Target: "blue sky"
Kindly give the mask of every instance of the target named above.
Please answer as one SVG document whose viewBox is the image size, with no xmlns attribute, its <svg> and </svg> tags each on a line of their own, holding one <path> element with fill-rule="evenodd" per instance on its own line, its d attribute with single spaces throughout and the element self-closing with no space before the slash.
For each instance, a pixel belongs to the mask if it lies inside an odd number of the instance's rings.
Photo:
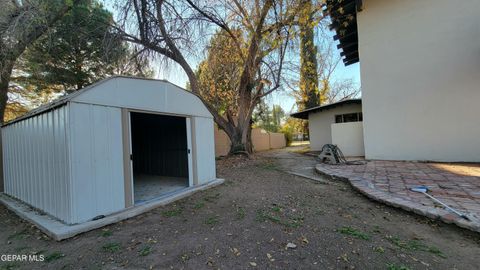
<svg viewBox="0 0 480 270">
<path fill-rule="evenodd" d="M 185 87 L 188 79 L 186 75 L 182 69 L 178 66 L 170 66 L 166 69 L 161 65 L 154 65 L 155 73 L 155 77 L 158 79 L 164 79 L 169 81 L 182 87 Z M 279 90 L 266 97 L 267 104 L 272 105 L 279 105 L 288 113 L 296 111 L 295 103 L 295 99 L 290 95 L 292 94 L 288 91 Z M 341 62 L 337 67 L 333 75 L 333 80 L 339 80 L 346 79 L 344 80 L 352 79 L 360 88 L 360 67 L 359 63 L 353 64 L 348 66 L 344 66 Z M 340 50 L 337 50 L 333 53 L 340 53 Z"/>
<path fill-rule="evenodd" d="M 341 63 L 340 63 L 334 73 L 333 78 L 334 80 L 351 79 L 360 87 L 360 65 L 357 63 L 346 67 Z M 267 98 L 267 104 L 279 104 L 284 110 L 284 111 L 288 113 L 296 111 L 295 103 L 295 99 L 287 92 L 278 92 L 273 94 Z M 340 54 L 340 51 L 335 52 Z"/>
<path fill-rule="evenodd" d="M 183 71 L 180 67 L 174 67 L 170 66 L 167 70 L 163 70 L 161 66 L 155 66 L 156 73 L 155 75 L 157 79 L 165 79 L 173 83 L 184 88 L 187 82 L 187 77 Z M 266 98 L 267 103 L 271 105 L 280 105 L 287 113 L 296 111 L 295 104 L 295 100 L 288 91 L 278 91 L 273 93 Z M 356 84 L 360 87 L 360 67 L 358 63 L 345 67 L 341 62 L 335 71 L 334 75 L 334 79 L 340 80 L 345 79 L 353 79 Z M 340 54 L 340 51 L 335 52 Z"/>
</svg>

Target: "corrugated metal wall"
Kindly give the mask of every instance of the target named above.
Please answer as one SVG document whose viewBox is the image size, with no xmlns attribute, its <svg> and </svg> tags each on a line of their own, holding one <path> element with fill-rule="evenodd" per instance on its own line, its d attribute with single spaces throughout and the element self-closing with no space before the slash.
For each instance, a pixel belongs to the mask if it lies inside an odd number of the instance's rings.
<svg viewBox="0 0 480 270">
<path fill-rule="evenodd" d="M 197 183 L 202 184 L 206 183 L 216 178 L 215 160 L 214 137 L 214 128 L 213 119 L 209 118 L 201 117 L 193 117 L 194 135 L 192 139 L 194 140 L 195 150 L 193 154 L 196 159 Z"/>
<path fill-rule="evenodd" d="M 70 190 L 68 152 L 68 136 L 67 131 L 69 111 L 67 105 L 54 110 L 38 115 L 2 128 L 4 173 L 5 183 L 5 193 L 24 201 L 33 206 L 66 222 L 70 221 Z"/>
<path fill-rule="evenodd" d="M 76 191 L 72 195 L 72 223 L 77 223 L 87 221 L 99 215 L 106 215 L 124 208 L 125 202 L 123 160 L 121 109 L 113 107 L 76 103 L 72 102 L 70 114 L 71 120 L 70 131 L 72 174 L 72 190 Z"/>
</svg>

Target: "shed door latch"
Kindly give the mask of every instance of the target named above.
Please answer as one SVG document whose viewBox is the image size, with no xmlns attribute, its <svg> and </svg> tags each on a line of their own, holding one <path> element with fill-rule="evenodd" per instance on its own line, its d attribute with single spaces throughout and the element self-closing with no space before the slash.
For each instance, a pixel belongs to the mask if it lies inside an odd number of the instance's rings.
<svg viewBox="0 0 480 270">
<path fill-rule="evenodd" d="M 133 160 L 133 154 L 130 154 L 130 160 L 134 161 Z"/>
<path fill-rule="evenodd" d="M 191 150 L 189 149 L 187 149 L 187 153 L 190 154 L 191 152 Z"/>
</svg>

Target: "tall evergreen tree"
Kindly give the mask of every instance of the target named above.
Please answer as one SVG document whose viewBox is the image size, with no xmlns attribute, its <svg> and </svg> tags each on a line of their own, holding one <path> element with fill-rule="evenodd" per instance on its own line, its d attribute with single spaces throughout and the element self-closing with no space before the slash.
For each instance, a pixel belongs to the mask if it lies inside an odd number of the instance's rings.
<svg viewBox="0 0 480 270">
<path fill-rule="evenodd" d="M 74 6 L 50 32 L 32 45 L 23 56 L 22 66 L 16 67 L 28 75 L 15 79 L 16 83 L 30 86 L 34 85 L 37 91 L 50 90 L 55 89 L 60 91 L 81 89 L 87 85 L 113 74 L 118 62 L 128 53 L 127 48 L 115 34 L 111 25 L 113 21 L 112 14 L 108 11 L 96 0 L 80 0 L 78 4 Z"/>
<path fill-rule="evenodd" d="M 319 95 L 317 65 L 317 60 L 316 56 L 317 52 L 317 48 L 314 43 L 314 26 L 317 24 L 313 21 L 312 14 L 313 10 L 312 5 L 312 0 L 302 0 L 302 4 L 303 6 L 301 20 L 299 20 L 300 28 L 300 55 L 301 59 L 300 74 L 300 81 L 299 85 L 300 89 L 300 98 L 297 102 L 298 110 L 303 110 L 320 105 L 325 99 L 325 97 Z"/>
<path fill-rule="evenodd" d="M 14 67 L 18 59 L 32 43 L 38 39 L 69 11 L 79 0 L 41 0 L 19 1 L 8 1 L 2 0 L 0 6 L 0 123 L 3 123 L 3 118 L 8 98 L 9 85 Z"/>
<path fill-rule="evenodd" d="M 9 85 L 9 100 L 6 107 L 4 120 L 10 120 L 19 116 L 31 109 L 56 98 L 58 94 L 76 90 L 111 75 L 119 74 L 149 77 L 153 75 L 147 58 L 138 56 L 137 52 L 133 48 L 122 41 L 111 26 L 113 22 L 112 14 L 107 10 L 96 0 L 76 0 L 76 5 L 72 6 L 66 14 L 40 38 L 29 46 L 23 54 L 16 61 Z"/>
</svg>

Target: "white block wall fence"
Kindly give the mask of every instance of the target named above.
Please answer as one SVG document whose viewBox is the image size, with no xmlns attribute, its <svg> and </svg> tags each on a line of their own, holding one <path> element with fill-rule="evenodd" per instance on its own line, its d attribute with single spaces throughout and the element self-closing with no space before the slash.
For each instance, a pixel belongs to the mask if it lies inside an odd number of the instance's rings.
<svg viewBox="0 0 480 270">
<path fill-rule="evenodd" d="M 165 160 L 185 160 L 181 163 L 168 163 L 168 169 L 174 173 L 183 170 L 187 181 L 186 188 L 206 184 L 216 179 L 215 164 L 213 118 L 197 96 L 166 81 L 119 77 L 112 77 L 69 95 L 35 110 L 20 118 L 6 124 L 2 127 L 4 178 L 4 193 L 50 215 L 67 224 L 75 224 L 85 222 L 101 215 L 111 214 L 135 205 L 133 187 L 135 167 L 132 160 L 132 137 L 130 115 L 136 113 L 165 116 L 172 122 L 180 123 L 187 134 L 181 134 L 184 141 L 175 142 L 186 147 L 176 149 L 168 148 L 160 142 L 152 140 L 150 149 L 155 149 L 162 154 Z"/>
</svg>

